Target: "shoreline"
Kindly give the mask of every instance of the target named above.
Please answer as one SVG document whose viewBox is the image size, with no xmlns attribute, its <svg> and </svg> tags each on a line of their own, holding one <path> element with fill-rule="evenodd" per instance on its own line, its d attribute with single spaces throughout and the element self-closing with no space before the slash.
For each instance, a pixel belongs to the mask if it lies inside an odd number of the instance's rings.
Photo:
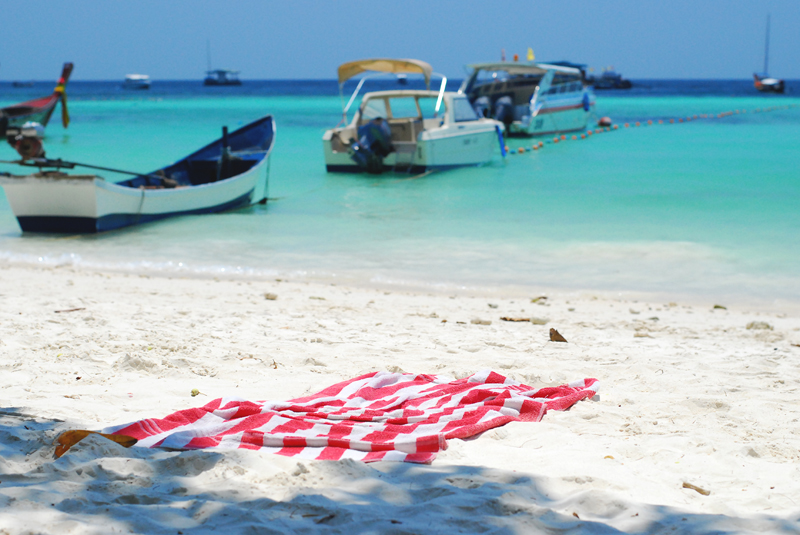
<svg viewBox="0 0 800 535">
<path fill-rule="evenodd" d="M 791 497 L 800 494 L 800 411 L 795 400 L 800 379 L 800 317 L 792 315 L 618 299 L 553 292 L 538 304 L 528 295 L 512 297 L 375 289 L 317 283 L 152 277 L 85 271 L 71 268 L 41 269 L 0 264 L 0 450 L 0 529 L 54 533 L 75 525 L 80 533 L 103 533 L 109 524 L 139 532 L 208 532 L 227 525 L 234 533 L 255 526 L 322 532 L 325 528 L 422 531 L 449 531 L 467 516 L 476 524 L 514 529 L 606 529 L 695 532 L 781 530 L 800 519 L 800 507 Z M 127 450 L 97 438 L 88 439 L 54 462 L 50 443 L 60 431 L 76 428 L 99 429 L 148 417 L 159 417 L 230 394 L 253 400 L 282 400 L 302 396 L 369 371 L 382 370 L 463 376 L 488 368 L 538 389 L 592 376 L 601 382 L 600 394 L 564 412 L 549 412 L 540 423 L 515 422 L 466 441 L 456 440 L 429 466 L 295 460 L 258 452 Z M 500 321 L 501 315 L 546 319 L 546 325 Z M 549 342 L 548 328 L 556 327 L 569 343 Z M 681 486 L 685 482 L 711 492 L 707 496 Z M 41 510 L 34 519 L 22 511 Z"/>
<path fill-rule="evenodd" d="M 703 294 L 687 289 L 660 292 L 637 289 L 617 289 L 546 284 L 492 284 L 480 285 L 465 283 L 445 283 L 430 281 L 416 281 L 396 277 L 374 276 L 370 278 L 363 278 L 351 273 L 340 274 L 303 271 L 282 271 L 278 269 L 256 273 L 249 269 L 242 270 L 209 268 L 192 270 L 182 267 L 182 262 L 171 271 L 158 268 L 137 267 L 131 268 L 102 265 L 77 265 L 71 262 L 38 262 L 19 260 L 0 259 L 0 270 L 8 268 L 25 270 L 58 271 L 91 274 L 111 274 L 127 277 L 142 277 L 166 280 L 222 281 L 267 284 L 274 282 L 326 286 L 343 286 L 357 289 L 443 296 L 520 298 L 556 295 L 574 299 L 597 299 L 666 304 L 673 302 L 694 307 L 714 308 L 715 304 L 744 312 L 800 315 L 800 300 L 764 297 L 760 299 L 742 294 L 735 295 L 710 292 Z"/>
</svg>

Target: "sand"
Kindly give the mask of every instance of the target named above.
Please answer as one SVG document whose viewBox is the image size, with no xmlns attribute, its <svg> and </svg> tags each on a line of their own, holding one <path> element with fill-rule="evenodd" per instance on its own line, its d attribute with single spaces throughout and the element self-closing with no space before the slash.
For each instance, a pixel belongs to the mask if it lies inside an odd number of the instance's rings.
<svg viewBox="0 0 800 535">
<path fill-rule="evenodd" d="M 477 292 L 431 293 L 294 281 L 186 279 L 0 264 L 0 534 L 15 533 L 496 533 L 673 533 L 800 532 L 800 346 L 800 316 L 726 303 L 727 309 L 712 308 L 715 303 L 677 303 L 590 292 L 547 292 L 548 299 L 530 303 L 540 293 Z M 53 438 L 66 429 L 97 429 L 146 417 L 159 417 L 229 394 L 262 401 L 297 397 L 372 370 L 449 374 L 460 378 L 487 367 L 538 388 L 592 376 L 601 380 L 601 394 L 564 412 L 549 412 L 541 423 L 512 423 L 468 441 L 454 440 L 432 465 L 312 461 L 300 461 L 259 452 L 180 452 L 121 447 L 97 436 L 86 439 L 57 461 L 53 459 Z M 500 321 L 501 316 L 539 318 L 547 324 Z M 556 327 L 569 343 L 549 342 L 549 328 Z"/>
</svg>

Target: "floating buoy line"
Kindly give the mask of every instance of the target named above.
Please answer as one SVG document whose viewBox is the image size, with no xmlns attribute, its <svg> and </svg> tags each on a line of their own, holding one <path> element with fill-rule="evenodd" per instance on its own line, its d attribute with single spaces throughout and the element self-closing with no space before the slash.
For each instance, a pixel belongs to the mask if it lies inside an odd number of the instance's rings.
<svg viewBox="0 0 800 535">
<path fill-rule="evenodd" d="M 737 109 L 713 114 L 698 114 L 666 119 L 650 119 L 624 123 L 621 125 L 612 123 L 611 119 L 604 117 L 598 121 L 598 127 L 594 129 L 588 129 L 580 133 L 564 134 L 549 139 L 536 141 L 530 146 L 522 146 L 515 148 L 505 145 L 505 152 L 509 155 L 514 155 L 537 151 L 549 144 L 556 144 L 568 141 L 576 141 L 588 139 L 595 135 L 625 128 L 634 128 L 658 125 L 686 123 L 698 120 L 710 120 L 721 119 L 735 115 L 750 113 L 763 113 L 800 107 L 800 104 L 794 104 L 756 108 L 749 112 L 747 109 Z"/>
</svg>

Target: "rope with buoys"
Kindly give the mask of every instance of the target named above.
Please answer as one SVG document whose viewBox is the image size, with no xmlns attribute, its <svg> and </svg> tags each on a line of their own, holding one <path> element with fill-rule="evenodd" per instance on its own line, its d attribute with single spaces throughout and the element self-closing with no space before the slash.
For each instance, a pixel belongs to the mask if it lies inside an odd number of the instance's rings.
<svg viewBox="0 0 800 535">
<path fill-rule="evenodd" d="M 717 113 L 695 114 L 682 117 L 663 119 L 648 119 L 632 123 L 627 122 L 622 125 L 625 129 L 668 124 L 681 124 L 704 119 L 708 120 L 721 119 L 735 115 L 751 113 L 764 113 L 781 110 L 786 110 L 800 107 L 800 104 L 793 103 L 784 105 L 753 109 L 750 113 L 746 109 L 736 109 Z M 613 123 L 609 117 L 603 117 L 598 122 L 598 128 L 594 129 L 590 128 L 580 133 L 569 136 L 565 134 L 558 135 L 549 140 L 542 140 L 535 142 L 530 146 L 521 146 L 515 149 L 506 145 L 502 147 L 508 155 L 522 154 L 526 152 L 534 152 L 544 148 L 546 144 L 557 144 L 569 140 L 575 141 L 589 139 L 594 135 L 618 130 L 621 126 Z"/>
</svg>

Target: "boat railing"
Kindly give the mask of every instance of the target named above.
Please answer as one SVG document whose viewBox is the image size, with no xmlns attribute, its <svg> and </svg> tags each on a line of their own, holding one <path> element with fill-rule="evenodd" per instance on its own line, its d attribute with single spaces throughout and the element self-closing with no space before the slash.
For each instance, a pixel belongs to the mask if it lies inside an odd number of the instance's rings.
<svg viewBox="0 0 800 535">
<path fill-rule="evenodd" d="M 447 79 L 444 75 L 437 73 L 432 73 L 441 77 L 442 81 L 440 87 L 439 93 L 435 109 L 435 116 L 438 116 L 439 111 L 443 97 L 447 81 Z"/>
</svg>

